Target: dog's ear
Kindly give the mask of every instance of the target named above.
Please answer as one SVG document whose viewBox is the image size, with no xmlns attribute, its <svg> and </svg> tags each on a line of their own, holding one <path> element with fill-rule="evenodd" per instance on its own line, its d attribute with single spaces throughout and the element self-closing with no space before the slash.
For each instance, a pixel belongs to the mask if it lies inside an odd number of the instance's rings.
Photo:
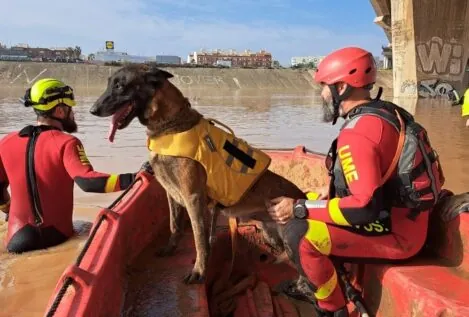
<svg viewBox="0 0 469 317">
<path fill-rule="evenodd" d="M 150 83 L 155 86 L 157 87 L 161 85 L 164 81 L 170 78 L 175 77 L 172 74 L 166 71 L 160 69 L 155 66 L 150 66 L 146 72 L 145 75 L 146 82 Z"/>
</svg>

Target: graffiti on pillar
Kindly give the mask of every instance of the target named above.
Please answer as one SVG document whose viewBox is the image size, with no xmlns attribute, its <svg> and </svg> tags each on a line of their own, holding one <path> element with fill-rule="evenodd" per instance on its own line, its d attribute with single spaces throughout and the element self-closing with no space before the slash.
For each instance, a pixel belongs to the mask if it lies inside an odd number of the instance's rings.
<svg viewBox="0 0 469 317">
<path fill-rule="evenodd" d="M 419 70 L 424 73 L 430 75 L 442 75 L 459 76 L 463 71 L 463 46 L 454 40 L 448 41 L 444 41 L 439 37 L 434 37 L 429 41 L 424 43 L 420 43 L 416 45 L 419 64 Z"/>
<path fill-rule="evenodd" d="M 407 80 L 403 82 L 401 86 L 401 94 L 405 95 L 408 94 L 414 94 L 417 90 L 417 86 L 416 82 L 409 80 Z"/>
<path fill-rule="evenodd" d="M 419 96 L 425 98 L 436 98 L 440 97 L 447 98 L 451 98 L 451 93 L 454 89 L 452 85 L 446 82 L 436 79 L 431 79 L 427 80 L 420 81 L 418 89 Z"/>
</svg>

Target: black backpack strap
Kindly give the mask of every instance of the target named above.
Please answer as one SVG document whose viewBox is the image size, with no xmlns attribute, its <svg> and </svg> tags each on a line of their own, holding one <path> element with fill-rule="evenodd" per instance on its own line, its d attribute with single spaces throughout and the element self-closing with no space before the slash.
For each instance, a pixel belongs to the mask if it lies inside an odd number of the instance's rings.
<svg viewBox="0 0 469 317">
<path fill-rule="evenodd" d="M 380 107 L 377 102 L 375 105 L 371 104 L 357 107 L 350 112 L 348 116 L 349 120 L 352 120 L 357 117 L 365 115 L 370 115 L 378 117 L 383 119 L 387 121 L 394 126 L 397 131 L 400 131 L 401 125 L 399 120 L 392 109 L 392 111 L 386 107 Z"/>
<path fill-rule="evenodd" d="M 325 164 L 327 169 L 328 169 L 328 174 L 330 178 L 329 187 L 329 193 L 330 197 L 335 197 L 336 193 L 334 183 L 335 178 L 334 175 L 334 166 L 336 162 L 337 154 L 337 148 L 338 138 L 334 139 L 326 156 L 326 160 Z"/>
</svg>

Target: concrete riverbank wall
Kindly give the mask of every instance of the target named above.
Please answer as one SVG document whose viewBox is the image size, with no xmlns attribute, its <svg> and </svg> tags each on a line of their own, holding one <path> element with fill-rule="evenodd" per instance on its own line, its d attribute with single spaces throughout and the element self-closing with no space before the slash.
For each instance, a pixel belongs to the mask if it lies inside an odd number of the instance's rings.
<svg viewBox="0 0 469 317">
<path fill-rule="evenodd" d="M 205 68 L 161 67 L 174 75 L 171 81 L 182 90 L 203 89 L 235 90 L 242 89 L 269 90 L 299 91 L 318 90 L 319 88 L 313 80 L 314 71 L 287 69 L 233 69 Z M 0 62 L 0 89 L 25 89 L 38 79 L 46 77 L 55 77 L 64 81 L 78 91 L 98 91 L 104 89 L 107 83 L 107 78 L 120 67 L 113 66 L 104 66 L 85 64 L 33 63 L 35 62 Z M 389 93 L 392 88 L 392 71 L 379 71 L 377 86 L 383 86 Z"/>
</svg>

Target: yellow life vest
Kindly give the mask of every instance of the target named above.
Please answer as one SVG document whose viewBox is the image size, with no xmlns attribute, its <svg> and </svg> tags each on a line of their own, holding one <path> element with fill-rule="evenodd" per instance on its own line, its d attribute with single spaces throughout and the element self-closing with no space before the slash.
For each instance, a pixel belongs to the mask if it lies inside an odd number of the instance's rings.
<svg viewBox="0 0 469 317">
<path fill-rule="evenodd" d="M 464 95 L 464 99 L 462 107 L 462 116 L 468 116 L 469 114 L 469 88 L 465 91 Z"/>
<path fill-rule="evenodd" d="M 196 126 L 189 130 L 179 133 L 149 138 L 146 143 L 149 150 L 160 155 L 185 157 L 193 159 L 202 164 L 206 171 L 207 177 L 208 197 L 227 207 L 231 206 L 237 203 L 267 169 L 270 165 L 271 159 L 267 154 L 250 146 L 242 139 L 236 137 L 231 129 L 215 120 L 202 118 Z M 214 122 L 224 126 L 229 132 L 215 126 Z"/>
</svg>

